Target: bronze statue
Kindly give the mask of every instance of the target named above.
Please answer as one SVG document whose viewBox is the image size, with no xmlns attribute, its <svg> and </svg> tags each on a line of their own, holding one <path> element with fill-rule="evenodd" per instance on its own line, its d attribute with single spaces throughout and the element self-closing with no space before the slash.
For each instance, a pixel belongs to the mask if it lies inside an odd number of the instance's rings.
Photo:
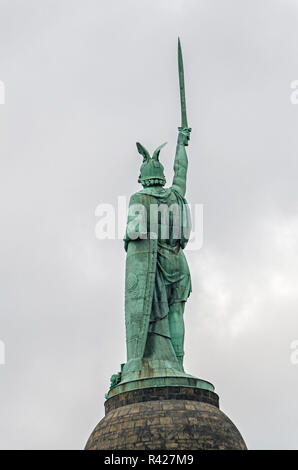
<svg viewBox="0 0 298 470">
<path fill-rule="evenodd" d="M 149 153 L 141 144 L 137 143 L 138 152 L 143 156 L 139 179 L 143 189 L 133 195 L 130 200 L 127 227 L 124 241 L 127 253 L 126 270 L 125 299 L 127 362 L 123 369 L 123 376 L 140 371 L 146 375 L 150 369 L 154 374 L 183 372 L 184 344 L 184 321 L 183 316 L 185 304 L 191 291 L 191 278 L 187 262 L 183 252 L 188 240 L 190 231 L 190 214 L 185 196 L 188 161 L 185 148 L 188 144 L 191 129 L 187 125 L 183 66 L 180 40 L 178 40 L 178 56 L 181 110 L 181 127 L 179 127 L 178 139 L 174 164 L 174 176 L 172 186 L 164 189 L 166 181 L 163 167 L 159 160 L 159 154 L 164 144 L 158 147 L 151 158 Z"/>
</svg>

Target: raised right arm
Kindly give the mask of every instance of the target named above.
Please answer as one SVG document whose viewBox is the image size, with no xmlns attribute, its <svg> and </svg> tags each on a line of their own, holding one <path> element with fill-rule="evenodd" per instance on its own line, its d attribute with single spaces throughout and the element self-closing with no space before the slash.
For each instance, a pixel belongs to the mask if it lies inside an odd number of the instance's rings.
<svg viewBox="0 0 298 470">
<path fill-rule="evenodd" d="M 184 197 L 186 192 L 186 183 L 188 164 L 188 159 L 185 148 L 188 144 L 189 137 L 191 129 L 187 128 L 183 129 L 179 128 L 179 132 L 174 163 L 174 175 L 172 187 L 174 189 L 177 191 Z"/>
</svg>

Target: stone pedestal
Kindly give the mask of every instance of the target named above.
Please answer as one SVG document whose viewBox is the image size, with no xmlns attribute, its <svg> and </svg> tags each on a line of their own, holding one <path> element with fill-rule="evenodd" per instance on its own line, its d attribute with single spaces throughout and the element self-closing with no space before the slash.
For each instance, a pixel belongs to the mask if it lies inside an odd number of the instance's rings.
<svg viewBox="0 0 298 470">
<path fill-rule="evenodd" d="M 219 403 L 218 395 L 212 391 L 195 387 L 171 386 L 164 386 L 139 389 L 123 392 L 109 398 L 105 403 L 106 414 L 93 431 L 86 445 L 85 450 L 201 450 L 205 449 L 224 450 L 228 449 L 245 450 L 246 446 L 242 436 L 232 422 L 219 408 Z"/>
</svg>

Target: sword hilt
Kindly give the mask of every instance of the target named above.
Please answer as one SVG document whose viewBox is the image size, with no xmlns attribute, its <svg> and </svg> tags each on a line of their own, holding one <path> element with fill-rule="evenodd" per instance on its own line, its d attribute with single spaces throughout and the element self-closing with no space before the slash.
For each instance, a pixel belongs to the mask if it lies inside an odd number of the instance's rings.
<svg viewBox="0 0 298 470">
<path fill-rule="evenodd" d="M 188 142 L 190 139 L 190 133 L 192 129 L 193 128 L 185 127 L 178 127 L 179 134 L 178 135 L 178 144 L 185 145 L 183 146 L 188 146 Z"/>
</svg>

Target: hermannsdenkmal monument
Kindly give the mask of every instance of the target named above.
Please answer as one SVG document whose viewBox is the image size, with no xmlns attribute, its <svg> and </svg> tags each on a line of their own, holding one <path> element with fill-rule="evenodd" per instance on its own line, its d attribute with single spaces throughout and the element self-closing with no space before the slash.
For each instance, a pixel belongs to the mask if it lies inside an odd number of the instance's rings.
<svg viewBox="0 0 298 470">
<path fill-rule="evenodd" d="M 187 180 L 188 160 L 186 149 L 189 143 L 191 131 L 187 121 L 183 64 L 181 45 L 178 38 L 178 65 L 181 112 L 181 125 L 178 129 L 178 137 L 174 165 L 174 178 L 170 187 L 165 188 L 166 180 L 160 156 L 164 144 L 160 145 L 151 155 L 139 141 L 136 147 L 142 159 L 138 181 L 144 188 L 132 195 L 130 199 L 124 245 L 126 251 L 125 304 L 126 343 L 127 357 L 119 372 L 112 374 L 110 388 L 106 396 L 105 409 L 106 415 L 95 428 L 86 445 L 86 450 L 147 450 L 246 449 L 245 442 L 234 424 L 219 408 L 219 398 L 210 382 L 193 376 L 184 371 L 184 313 L 187 301 L 192 289 L 190 271 L 183 251 L 187 244 L 191 229 L 190 211 L 185 197 Z"/>
</svg>

